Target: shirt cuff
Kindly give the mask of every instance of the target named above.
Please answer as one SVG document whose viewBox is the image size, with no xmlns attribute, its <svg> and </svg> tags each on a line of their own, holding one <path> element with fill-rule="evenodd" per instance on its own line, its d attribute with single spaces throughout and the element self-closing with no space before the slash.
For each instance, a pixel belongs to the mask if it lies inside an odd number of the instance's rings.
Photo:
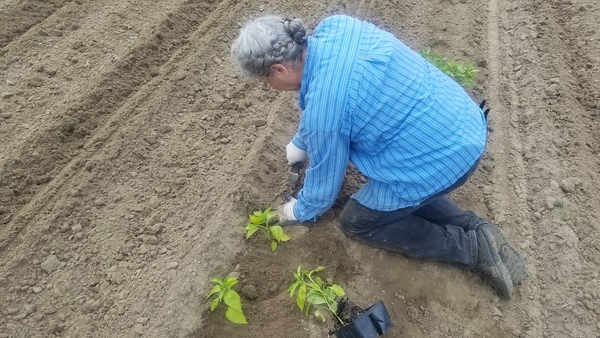
<svg viewBox="0 0 600 338">
<path fill-rule="evenodd" d="M 307 146 L 302 142 L 298 136 L 297 134 L 296 136 L 294 136 L 291 142 L 297 147 L 302 150 L 306 151 L 307 150 Z"/>
</svg>

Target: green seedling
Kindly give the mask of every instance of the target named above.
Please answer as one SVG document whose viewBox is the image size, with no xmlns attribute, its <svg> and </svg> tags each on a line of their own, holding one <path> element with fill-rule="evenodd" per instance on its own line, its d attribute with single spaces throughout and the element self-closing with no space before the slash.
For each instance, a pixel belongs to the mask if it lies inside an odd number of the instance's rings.
<svg viewBox="0 0 600 338">
<path fill-rule="evenodd" d="M 300 309 L 304 311 L 307 316 L 312 305 L 319 305 L 321 309 L 325 309 L 332 313 L 342 325 L 345 325 L 344 321 L 337 315 L 338 303 L 339 298 L 344 296 L 345 293 L 341 286 L 328 282 L 324 282 L 319 276 L 312 276 L 316 273 L 325 269 L 324 267 L 320 266 L 312 270 L 302 270 L 300 265 L 294 274 L 295 282 L 290 286 L 288 290 L 291 298 L 297 291 L 296 299 L 296 303 Z M 326 320 L 325 314 L 318 309 L 314 311 L 315 316 L 323 321 Z"/>
<path fill-rule="evenodd" d="M 478 71 L 474 67 L 472 63 L 464 64 L 452 59 L 437 54 L 428 49 L 420 53 L 423 57 L 447 75 L 454 79 L 460 85 L 467 88 L 472 89 L 474 85 L 475 76 Z"/>
<path fill-rule="evenodd" d="M 568 209 L 562 208 L 561 211 L 561 220 L 566 221 L 570 220 L 570 213 Z"/>
<path fill-rule="evenodd" d="M 247 230 L 246 239 L 250 238 L 255 233 L 260 230 L 264 233 L 267 239 L 271 241 L 271 250 L 274 251 L 280 242 L 284 242 L 290 240 L 290 237 L 285 233 L 280 225 L 275 224 L 271 226 L 270 222 L 276 219 L 277 213 L 272 211 L 270 207 L 263 211 L 256 211 L 249 215 L 249 222 L 244 229 Z"/>
<path fill-rule="evenodd" d="M 210 281 L 215 284 L 214 286 L 206 298 L 207 299 L 214 295 L 217 295 L 211 302 L 211 311 L 214 311 L 221 302 L 223 302 L 227 305 L 226 316 L 231 322 L 238 324 L 247 324 L 246 318 L 243 314 L 241 306 L 241 300 L 239 294 L 234 290 L 232 288 L 238 281 L 236 277 L 226 277 L 222 279 L 217 277 L 214 278 Z"/>
</svg>

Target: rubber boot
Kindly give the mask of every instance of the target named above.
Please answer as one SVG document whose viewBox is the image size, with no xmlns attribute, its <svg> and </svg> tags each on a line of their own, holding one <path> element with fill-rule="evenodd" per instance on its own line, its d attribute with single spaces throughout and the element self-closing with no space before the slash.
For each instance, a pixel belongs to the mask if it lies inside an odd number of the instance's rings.
<svg viewBox="0 0 600 338">
<path fill-rule="evenodd" d="M 526 263 L 523 257 L 505 237 L 497 226 L 490 224 L 490 231 L 493 237 L 501 259 L 502 261 L 509 271 L 513 285 L 515 287 L 521 284 L 528 276 Z"/>
<path fill-rule="evenodd" d="M 499 296 L 505 299 L 511 299 L 513 292 L 513 285 L 510 273 L 508 269 L 504 264 L 501 259 L 493 236 L 489 224 L 485 223 L 477 227 L 475 231 L 477 239 L 478 253 L 477 263 L 474 269 L 477 272 L 495 288 Z"/>
</svg>

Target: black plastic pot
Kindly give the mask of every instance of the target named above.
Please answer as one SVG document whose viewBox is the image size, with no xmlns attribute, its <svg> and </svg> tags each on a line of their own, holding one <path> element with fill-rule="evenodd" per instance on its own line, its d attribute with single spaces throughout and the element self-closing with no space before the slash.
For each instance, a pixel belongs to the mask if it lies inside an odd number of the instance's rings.
<svg viewBox="0 0 600 338">
<path fill-rule="evenodd" d="M 370 307 L 362 314 L 351 323 L 338 329 L 334 334 L 337 338 L 375 338 L 381 336 L 391 328 L 393 327 L 393 324 L 386 308 L 382 301 L 381 301 Z"/>
</svg>

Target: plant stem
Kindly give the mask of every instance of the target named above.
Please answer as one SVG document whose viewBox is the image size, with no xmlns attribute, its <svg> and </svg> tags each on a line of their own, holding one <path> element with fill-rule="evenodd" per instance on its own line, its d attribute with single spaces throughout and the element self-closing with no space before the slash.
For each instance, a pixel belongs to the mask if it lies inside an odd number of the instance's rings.
<svg viewBox="0 0 600 338">
<path fill-rule="evenodd" d="M 269 219 L 267 219 L 265 223 L 266 231 L 267 235 L 267 239 L 270 240 L 271 240 L 270 230 L 269 225 Z"/>
<path fill-rule="evenodd" d="M 333 303 L 338 303 L 333 299 L 329 298 L 328 296 L 323 289 L 323 288 L 319 287 L 317 283 L 313 280 L 310 274 L 309 273 L 308 277 L 313 285 L 314 285 L 313 288 L 317 289 L 318 292 L 325 298 L 328 309 L 338 320 L 342 325 L 345 325 L 344 321 L 341 319 L 333 309 L 331 305 Z"/>
<path fill-rule="evenodd" d="M 268 224 L 264 225 L 259 225 L 259 227 L 263 233 L 264 233 L 268 240 L 270 240 L 270 232 L 268 226 Z"/>
<path fill-rule="evenodd" d="M 342 325 L 343 327 L 345 324 L 345 323 L 331 308 L 329 302 L 328 304 L 329 310 L 330 310 Z"/>
</svg>

